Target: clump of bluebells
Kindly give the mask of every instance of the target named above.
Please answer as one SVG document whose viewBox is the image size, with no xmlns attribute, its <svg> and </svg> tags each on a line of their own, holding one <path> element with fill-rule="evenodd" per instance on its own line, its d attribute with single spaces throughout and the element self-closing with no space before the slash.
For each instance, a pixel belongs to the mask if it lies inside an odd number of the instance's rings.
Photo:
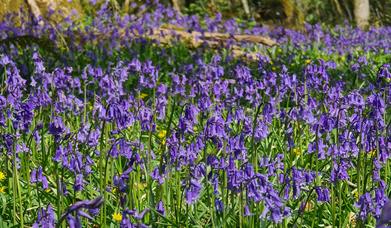
<svg viewBox="0 0 391 228">
<path fill-rule="evenodd" d="M 113 16 L 105 4 L 92 25 L 111 36 L 109 40 L 100 40 L 87 28 L 79 34 L 65 26 L 57 28 L 71 37 L 79 35 L 85 44 L 80 46 L 75 40 L 64 53 L 63 62 L 43 47 L 31 44 L 22 50 L 18 46 L 2 44 L 0 60 L 0 195 L 3 200 L 1 220 L 4 226 L 19 225 L 42 227 L 118 226 L 123 227 L 180 226 L 256 227 L 265 226 L 334 226 L 338 227 L 371 225 L 386 226 L 390 219 L 390 197 L 391 103 L 390 28 L 381 28 L 364 31 L 339 26 L 332 35 L 317 26 L 308 26 L 304 33 L 281 29 L 254 28 L 246 33 L 268 35 L 277 39 L 281 46 L 269 48 L 268 55 L 260 53 L 257 59 L 233 59 L 227 46 L 227 52 L 212 52 L 205 47 L 183 51 L 179 45 L 172 47 L 157 47 L 153 41 L 132 37 L 132 31 L 145 32 L 166 22 L 193 30 L 220 31 L 238 34 L 244 30 L 234 21 L 223 21 L 219 16 L 204 19 L 207 29 L 199 18 L 179 15 L 157 3 L 150 4 L 155 8 L 140 18 Z M 27 24 L 37 29 L 32 31 L 22 27 L 13 27 L 13 34 L 8 30 L 10 21 L 1 23 L 0 34 L 5 37 L 27 33 L 39 37 L 49 34 L 50 39 L 58 40 L 48 24 Z M 117 33 L 118 29 L 125 29 L 130 38 L 126 41 Z"/>
</svg>

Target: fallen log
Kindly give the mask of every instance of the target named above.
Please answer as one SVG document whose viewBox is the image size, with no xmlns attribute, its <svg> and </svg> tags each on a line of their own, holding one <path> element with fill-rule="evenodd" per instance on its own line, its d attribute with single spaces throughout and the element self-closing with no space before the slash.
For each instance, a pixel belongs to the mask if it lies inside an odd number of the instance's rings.
<svg viewBox="0 0 391 228">
<path fill-rule="evenodd" d="M 153 29 L 151 34 L 146 35 L 142 35 L 136 34 L 136 38 L 138 36 L 148 39 L 154 40 L 161 44 L 171 45 L 177 41 L 183 42 L 189 46 L 189 48 L 197 48 L 202 45 L 206 45 L 212 49 L 216 49 L 220 47 L 229 47 L 231 50 L 232 56 L 238 58 L 244 58 L 250 60 L 256 60 L 258 55 L 253 52 L 245 52 L 242 47 L 244 43 L 259 44 L 264 45 L 269 47 L 274 46 L 279 44 L 276 41 L 266 36 L 254 35 L 233 34 L 210 32 L 205 32 L 203 33 L 194 31 L 190 32 L 187 32 L 180 28 L 173 28 L 169 26 L 165 26 L 155 29 Z M 231 43 L 228 45 L 229 41 Z"/>
<path fill-rule="evenodd" d="M 130 38 L 142 38 L 147 40 L 151 40 L 163 45 L 172 45 L 176 42 L 182 42 L 190 48 L 197 48 L 205 45 L 213 49 L 217 49 L 223 47 L 228 47 L 231 51 L 232 56 L 238 58 L 243 58 L 249 60 L 256 60 L 258 57 L 258 53 L 254 52 L 247 52 L 243 50 L 243 43 L 258 44 L 271 47 L 279 44 L 270 37 L 257 35 L 234 34 L 211 32 L 203 32 L 194 31 L 188 32 L 183 28 L 168 24 L 166 24 L 158 28 L 154 28 L 148 33 L 139 34 L 137 30 L 131 31 L 132 37 Z M 95 36 L 100 40 L 110 38 L 110 33 L 102 34 L 97 30 Z M 130 32 L 126 33 L 124 29 L 123 29 L 119 31 L 120 39 L 126 39 Z"/>
<path fill-rule="evenodd" d="M 251 43 L 262 44 L 268 46 L 272 46 L 277 45 L 277 42 L 269 37 L 258 35 L 233 34 L 224 33 L 210 32 L 205 32 L 203 33 L 194 31 L 190 32 L 186 32 L 184 28 L 179 27 L 171 25 L 164 25 L 159 28 L 153 30 L 153 34 L 156 35 L 164 33 L 165 34 L 174 34 L 178 35 L 183 38 L 191 40 L 200 39 L 204 41 L 211 40 L 216 40 L 226 42 L 231 38 L 237 42 L 246 42 Z"/>
</svg>

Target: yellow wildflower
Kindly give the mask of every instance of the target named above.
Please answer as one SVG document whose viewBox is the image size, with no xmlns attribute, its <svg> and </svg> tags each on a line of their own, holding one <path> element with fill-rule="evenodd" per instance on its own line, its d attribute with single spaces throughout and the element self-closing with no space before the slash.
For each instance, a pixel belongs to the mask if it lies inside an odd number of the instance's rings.
<svg viewBox="0 0 391 228">
<path fill-rule="evenodd" d="M 305 206 L 304 209 L 304 211 L 309 212 L 310 210 L 311 212 L 314 207 L 313 203 L 310 201 L 308 201 Z"/>
<path fill-rule="evenodd" d="M 0 172 L 0 181 L 2 181 L 6 178 L 5 174 L 1 171 Z"/>
<path fill-rule="evenodd" d="M 139 97 L 141 98 L 139 99 L 143 99 L 149 95 L 145 93 L 141 93 Z"/>
<path fill-rule="evenodd" d="M 355 191 L 354 193 L 354 197 L 356 198 L 357 201 L 359 199 L 359 195 L 358 191 Z"/>
<path fill-rule="evenodd" d="M 349 220 L 349 225 L 350 223 L 351 227 L 356 227 L 356 217 L 354 212 L 349 212 L 348 216 Z"/>
<path fill-rule="evenodd" d="M 112 216 L 113 220 L 117 222 L 123 221 L 122 220 L 122 214 L 117 212 L 115 212 Z"/>
<path fill-rule="evenodd" d="M 310 59 L 306 59 L 305 62 L 306 64 L 310 64 L 311 62 L 311 60 Z"/>
<path fill-rule="evenodd" d="M 274 71 L 276 71 L 277 68 L 273 66 L 272 69 Z"/>
<path fill-rule="evenodd" d="M 146 188 L 146 183 L 134 183 L 134 188 L 138 190 L 142 190 Z"/>
<path fill-rule="evenodd" d="M 371 158 L 372 157 L 376 156 L 376 150 L 375 149 L 370 151 L 369 150 L 368 154 Z"/>
<path fill-rule="evenodd" d="M 0 186 L 0 193 L 5 193 L 5 187 L 4 186 Z"/>
<path fill-rule="evenodd" d="M 294 148 L 293 151 L 293 153 L 297 156 L 301 155 L 301 151 L 300 148 Z"/>
<path fill-rule="evenodd" d="M 158 136 L 160 139 L 165 138 L 165 137 L 167 133 L 167 131 L 165 130 L 161 130 L 158 134 Z"/>
</svg>

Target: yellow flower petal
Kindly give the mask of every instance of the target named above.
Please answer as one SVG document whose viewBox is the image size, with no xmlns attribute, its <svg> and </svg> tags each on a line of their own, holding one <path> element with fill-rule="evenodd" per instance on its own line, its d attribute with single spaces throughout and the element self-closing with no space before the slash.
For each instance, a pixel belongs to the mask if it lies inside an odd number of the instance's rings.
<svg viewBox="0 0 391 228">
<path fill-rule="evenodd" d="M 296 156 L 300 156 L 301 154 L 301 152 L 300 148 L 295 148 L 294 147 L 293 152 Z"/>
<path fill-rule="evenodd" d="M 372 157 L 376 156 L 376 150 L 372 150 L 368 152 L 368 154 L 371 158 Z"/>
<path fill-rule="evenodd" d="M 117 212 L 115 212 L 112 216 L 113 220 L 117 222 L 123 221 L 122 220 L 122 214 Z"/>
<path fill-rule="evenodd" d="M 2 181 L 6 178 L 5 174 L 1 171 L 0 172 L 0 181 Z"/>
<path fill-rule="evenodd" d="M 166 130 L 162 130 L 158 133 L 158 137 L 162 139 L 163 137 L 164 139 L 167 133 L 167 131 Z"/>
<path fill-rule="evenodd" d="M 143 99 L 145 98 L 149 95 L 145 93 L 141 93 L 139 97 L 142 99 Z"/>
</svg>

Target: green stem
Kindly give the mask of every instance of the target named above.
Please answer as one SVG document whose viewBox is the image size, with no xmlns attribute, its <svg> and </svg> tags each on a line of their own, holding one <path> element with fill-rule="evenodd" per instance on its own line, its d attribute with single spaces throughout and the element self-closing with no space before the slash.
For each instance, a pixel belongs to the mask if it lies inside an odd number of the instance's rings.
<svg viewBox="0 0 391 228">
<path fill-rule="evenodd" d="M 17 167 L 17 161 L 15 143 L 13 145 L 13 186 L 14 206 L 14 222 L 16 225 L 16 214 L 17 216 L 16 207 L 16 199 L 17 197 L 19 201 L 18 204 L 20 212 L 20 226 L 23 227 L 24 227 L 24 220 L 22 200 L 21 191 L 19 180 L 19 175 Z"/>
<path fill-rule="evenodd" d="M 254 116 L 253 123 L 252 133 L 251 140 L 251 153 L 252 158 L 251 160 L 255 169 L 256 174 L 258 170 L 258 166 L 257 155 L 255 149 L 255 130 L 257 126 L 257 122 L 258 116 L 259 115 L 262 104 L 263 103 L 260 103 L 257 108 Z"/>
</svg>

